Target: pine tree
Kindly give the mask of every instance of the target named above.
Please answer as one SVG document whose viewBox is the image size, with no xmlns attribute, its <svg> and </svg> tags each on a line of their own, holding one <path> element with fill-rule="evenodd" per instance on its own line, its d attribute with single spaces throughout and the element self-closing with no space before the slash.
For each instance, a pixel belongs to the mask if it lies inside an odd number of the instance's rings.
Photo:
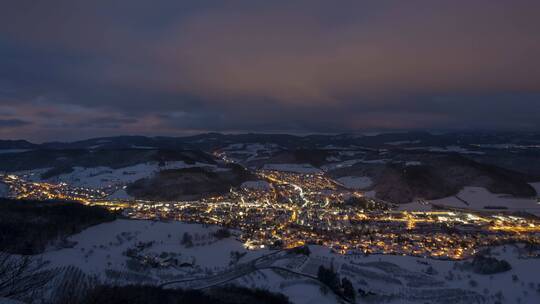
<svg viewBox="0 0 540 304">
<path fill-rule="evenodd" d="M 343 293 L 344 297 L 345 297 L 353 301 L 354 301 L 356 296 L 354 287 L 352 283 L 348 278 L 344 277 L 342 280 L 341 285 L 342 285 Z"/>
</svg>

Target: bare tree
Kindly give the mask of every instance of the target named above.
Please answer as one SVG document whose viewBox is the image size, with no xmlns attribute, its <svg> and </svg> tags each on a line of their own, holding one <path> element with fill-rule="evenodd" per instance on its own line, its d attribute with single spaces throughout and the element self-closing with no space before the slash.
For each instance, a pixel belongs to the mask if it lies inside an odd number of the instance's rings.
<svg viewBox="0 0 540 304">
<path fill-rule="evenodd" d="M 55 280 L 54 286 L 51 298 L 52 303 L 59 304 L 64 304 L 79 303 L 83 302 L 91 291 L 98 285 L 99 281 L 97 277 L 88 275 L 78 268 L 74 266 L 69 266 L 62 269 Z"/>
<path fill-rule="evenodd" d="M 0 297 L 13 298 L 21 298 L 28 297 L 37 293 L 43 289 L 51 280 L 54 276 L 54 271 L 46 269 L 46 263 L 31 256 L 20 256 L 2 252 L 0 252 Z"/>
</svg>

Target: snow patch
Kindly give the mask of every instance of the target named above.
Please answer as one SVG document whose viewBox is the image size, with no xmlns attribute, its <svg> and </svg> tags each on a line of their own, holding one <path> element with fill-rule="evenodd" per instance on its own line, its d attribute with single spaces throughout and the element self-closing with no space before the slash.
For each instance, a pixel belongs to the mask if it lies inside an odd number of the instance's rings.
<svg viewBox="0 0 540 304">
<path fill-rule="evenodd" d="M 320 173 L 323 171 L 320 169 L 316 168 L 309 164 L 265 164 L 263 167 L 264 170 L 269 170 L 282 171 L 300 173 L 309 174 Z"/>
<path fill-rule="evenodd" d="M 111 199 L 126 200 L 134 198 L 128 194 L 127 194 L 126 190 L 122 188 L 113 193 L 106 198 Z"/>
<path fill-rule="evenodd" d="M 248 260 L 268 252 L 264 250 L 254 251 L 247 251 L 242 243 L 232 238 L 217 240 L 211 237 L 212 233 L 219 228 L 215 226 L 207 227 L 200 224 L 190 224 L 179 222 L 158 222 L 143 220 L 125 220 L 121 219 L 91 227 L 76 235 L 70 237 L 68 241 L 77 242 L 74 247 L 48 251 L 43 254 L 43 259 L 51 261 L 51 267 L 72 265 L 80 268 L 87 273 L 103 277 L 107 269 L 126 271 L 126 263 L 129 258 L 123 253 L 129 248 L 133 247 L 140 242 L 153 242 L 151 248 L 146 251 L 148 255 L 155 253 L 159 255 L 163 252 L 171 252 L 178 253 L 181 258 L 204 268 L 226 268 L 231 261 L 230 252 L 235 251 L 247 254 L 243 259 Z M 180 243 L 183 233 L 190 233 L 193 237 L 194 246 L 188 248 Z M 171 272 L 177 271 L 177 269 L 171 269 Z"/>
<path fill-rule="evenodd" d="M 450 153 L 471 154 L 476 154 L 481 155 L 486 153 L 479 151 L 474 151 L 466 149 L 460 146 L 451 145 L 453 146 L 439 147 L 432 147 L 434 146 L 427 147 L 423 147 L 405 148 L 408 150 L 426 150 L 432 152 L 446 152 Z"/>
<path fill-rule="evenodd" d="M 412 140 L 414 141 L 408 140 L 402 140 L 404 141 L 399 141 L 387 142 L 384 144 L 391 145 L 398 145 L 413 144 L 417 144 L 421 142 L 420 140 Z"/>
<path fill-rule="evenodd" d="M 479 187 L 466 187 L 455 196 L 448 197 L 441 199 L 430 201 L 430 203 L 454 207 L 487 211 L 486 206 L 493 207 L 505 207 L 504 211 L 521 211 L 528 212 L 535 215 L 540 216 L 540 205 L 535 198 L 519 198 L 504 194 L 495 194 L 488 191 L 487 189 Z"/>
<path fill-rule="evenodd" d="M 346 188 L 353 189 L 365 189 L 371 186 L 373 182 L 372 183 L 372 178 L 368 177 L 346 176 L 345 177 L 341 177 L 337 179 L 337 181 L 344 185 Z"/>
<path fill-rule="evenodd" d="M 271 189 L 271 184 L 265 181 L 247 181 L 243 183 L 242 182 L 241 187 L 244 188 L 259 190 L 267 190 Z"/>
<path fill-rule="evenodd" d="M 422 164 L 422 162 L 418 161 L 407 161 L 406 163 L 405 161 L 405 166 L 421 166 Z"/>
<path fill-rule="evenodd" d="M 182 161 L 176 161 L 172 162 L 167 162 L 164 166 L 159 166 L 158 162 L 153 162 L 143 163 L 127 167 L 115 169 L 107 167 L 74 167 L 73 172 L 51 177 L 45 181 L 57 183 L 64 182 L 76 187 L 102 188 L 110 186 L 115 186 L 122 185 L 133 182 L 139 179 L 149 177 L 162 170 L 173 169 L 180 169 L 194 167 L 207 167 L 213 170 L 217 168 L 215 166 L 202 163 L 188 164 Z"/>
<path fill-rule="evenodd" d="M 31 151 L 31 149 L 0 149 L 0 154 L 4 154 L 17 153 L 21 153 Z"/>
</svg>

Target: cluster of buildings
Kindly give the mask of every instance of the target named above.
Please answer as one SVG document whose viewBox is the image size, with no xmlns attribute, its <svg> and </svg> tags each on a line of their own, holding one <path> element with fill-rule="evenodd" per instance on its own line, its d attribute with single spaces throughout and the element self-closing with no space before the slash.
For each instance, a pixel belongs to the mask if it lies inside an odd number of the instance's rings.
<svg viewBox="0 0 540 304">
<path fill-rule="evenodd" d="M 240 238 L 249 249 L 272 247 L 294 247 L 306 244 L 319 244 L 344 254 L 389 254 L 408 255 L 446 259 L 462 259 L 472 256 L 483 247 L 516 242 L 540 245 L 540 220 L 533 217 L 516 216 L 502 212 L 475 212 L 466 210 L 400 211 L 393 209 L 374 199 L 362 197 L 362 193 L 346 190 L 323 174 L 304 174 L 273 171 L 259 171 L 258 175 L 271 186 L 264 189 L 241 187 L 223 195 L 210 197 L 195 201 L 165 202 L 130 200 L 110 200 L 100 197 L 105 192 L 84 192 L 65 185 L 53 185 L 41 183 L 27 183 L 15 177 L 8 177 L 10 187 L 21 197 L 42 198 L 67 198 L 79 200 L 86 204 L 101 205 L 111 209 L 121 209 L 126 217 L 141 219 L 166 219 L 219 225 L 238 229 L 242 232 Z M 367 205 L 377 207 L 366 209 Z M 354 203 L 360 201 L 368 204 Z"/>
<path fill-rule="evenodd" d="M 58 184 L 39 182 L 29 182 L 22 178 L 16 175 L 3 175 L 0 180 L 9 187 L 11 197 L 18 199 L 25 199 L 48 200 L 52 199 L 69 200 L 87 202 L 91 200 L 102 199 L 109 195 L 110 195 L 110 189 L 98 189 L 79 187 L 74 187 L 65 183 L 58 183 Z"/>
</svg>

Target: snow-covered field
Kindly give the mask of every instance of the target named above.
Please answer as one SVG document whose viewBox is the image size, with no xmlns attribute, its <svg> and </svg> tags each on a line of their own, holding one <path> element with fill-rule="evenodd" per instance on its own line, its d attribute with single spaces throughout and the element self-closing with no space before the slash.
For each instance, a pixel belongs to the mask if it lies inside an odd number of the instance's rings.
<svg viewBox="0 0 540 304">
<path fill-rule="evenodd" d="M 354 283 L 359 281 L 363 275 L 369 289 L 377 294 L 402 295 L 400 299 L 394 299 L 389 303 L 474 303 L 474 302 L 454 300 L 454 302 L 441 300 L 437 301 L 436 297 L 452 290 L 462 295 L 468 292 L 476 293 L 485 297 L 487 303 L 494 303 L 498 299 L 497 292 L 501 294 L 501 303 L 538 303 L 540 296 L 539 288 L 540 280 L 535 272 L 530 270 L 540 268 L 540 259 L 520 259 L 515 246 L 503 246 L 493 250 L 493 254 L 496 258 L 507 260 L 512 266 L 512 271 L 491 275 L 483 275 L 460 269 L 457 265 L 463 262 L 422 259 L 412 257 L 387 255 L 357 256 L 336 256 L 328 252 L 326 248 L 318 247 L 319 251 L 315 248 L 313 256 L 320 256 L 324 259 L 334 258 L 334 265 L 338 265 L 341 274 L 352 273 L 346 270 L 352 265 L 356 272 Z M 424 300 L 414 299 L 406 300 L 407 296 L 431 290 L 433 298 Z M 435 271 L 427 274 L 429 266 Z M 360 284 L 362 288 L 366 288 L 365 284 Z M 517 275 L 517 281 L 512 277 Z"/>
<path fill-rule="evenodd" d="M 479 187 L 464 187 L 457 195 L 435 200 L 427 201 L 416 201 L 406 204 L 399 205 L 399 210 L 420 211 L 427 211 L 432 209 L 432 204 L 482 211 L 524 211 L 535 215 L 540 216 L 540 204 L 536 198 L 519 198 L 504 194 L 495 194 L 488 191 L 487 189 Z M 540 183 L 530 183 L 536 189 L 538 197 L 540 195 Z M 502 207 L 505 209 L 486 209 L 485 206 L 492 207 Z"/>
<path fill-rule="evenodd" d="M 323 171 L 309 164 L 265 164 L 263 168 L 263 169 L 268 170 L 282 171 L 299 173 L 308 174 L 320 173 Z"/>
<path fill-rule="evenodd" d="M 199 265 L 204 268 L 220 269 L 228 266 L 231 251 L 246 252 L 246 258 L 254 258 L 264 253 L 264 251 L 247 251 L 241 243 L 232 238 L 218 240 L 211 236 L 219 227 L 210 227 L 206 228 L 200 224 L 188 224 L 180 222 L 162 222 L 139 220 L 117 220 L 110 223 L 101 224 L 90 228 L 68 239 L 77 243 L 74 247 L 57 250 L 52 248 L 43 255 L 45 259 L 50 260 L 53 266 L 74 265 L 88 273 L 103 275 L 107 269 L 120 270 L 126 270 L 126 262 L 128 258 L 121 253 L 141 242 L 155 242 L 153 246 L 145 252 L 159 254 L 163 252 L 171 252 L 180 253 L 180 260 Z M 182 237 L 185 232 L 192 234 L 194 246 L 187 248 L 181 244 Z"/>
<path fill-rule="evenodd" d="M 0 149 L 0 154 L 18 153 L 20 153 L 24 152 L 31 151 L 30 149 Z"/>
<path fill-rule="evenodd" d="M 329 171 L 341 168 L 348 167 L 349 167 L 357 163 L 362 162 L 362 159 L 353 159 L 349 160 L 330 163 L 325 165 L 321 166 L 321 169 L 325 171 Z"/>
<path fill-rule="evenodd" d="M 241 184 L 241 188 L 245 188 L 257 190 L 270 190 L 272 187 L 272 185 L 265 181 L 260 180 L 256 181 L 247 181 Z"/>
<path fill-rule="evenodd" d="M 405 164 L 405 166 L 418 166 L 422 165 L 422 162 L 418 161 L 406 161 Z"/>
<path fill-rule="evenodd" d="M 371 186 L 372 184 L 372 178 L 368 177 L 346 176 L 345 177 L 341 177 L 337 179 L 338 182 L 342 184 L 347 188 L 352 189 L 365 189 Z"/>
<path fill-rule="evenodd" d="M 133 197 L 128 194 L 125 189 L 121 188 L 106 197 L 109 199 L 116 200 L 123 200 L 132 199 Z"/>
<path fill-rule="evenodd" d="M 418 140 L 404 140 L 402 141 L 386 142 L 385 144 L 389 145 L 393 145 L 397 146 L 398 145 L 415 144 L 418 144 L 422 141 Z"/>
<path fill-rule="evenodd" d="M 249 143 L 238 143 L 236 144 L 232 144 L 222 149 L 227 156 L 227 157 L 235 161 L 243 163 L 247 163 L 251 161 L 263 159 L 268 158 L 268 155 L 276 151 L 280 148 L 277 144 L 271 144 Z"/>
<path fill-rule="evenodd" d="M 242 256 L 238 262 L 244 263 L 271 252 L 264 249 L 249 252 L 241 242 L 232 237 L 219 240 L 212 235 L 219 227 L 208 227 L 198 224 L 190 224 L 179 222 L 160 222 L 141 220 L 117 220 L 113 222 L 97 225 L 69 238 L 70 242 L 76 242 L 75 247 L 59 249 L 51 248 L 41 257 L 50 262 L 50 267 L 76 266 L 89 275 L 95 275 L 104 281 L 119 283 L 146 283 L 157 284 L 172 280 L 198 277 L 234 269 L 233 253 L 238 253 Z M 309 304 L 315 300 L 319 303 L 337 303 L 334 295 L 330 293 L 325 295 L 321 294 L 317 283 L 309 279 L 283 278 L 283 274 L 278 274 L 270 270 L 262 270 L 247 274 L 235 280 L 234 283 L 248 287 L 258 287 L 284 293 L 290 296 L 294 303 Z M 130 258 L 123 254 L 130 248 L 136 248 L 137 244 L 147 243 L 154 242 L 151 246 L 141 251 L 143 255 L 160 257 L 164 251 L 178 259 L 180 263 L 185 263 L 193 265 L 188 267 L 174 267 L 136 271 L 128 266 Z M 185 232 L 193 236 L 193 247 L 187 247 L 180 243 Z M 118 273 L 126 280 L 117 280 Z M 111 273 L 116 275 L 111 279 Z"/>
<path fill-rule="evenodd" d="M 341 168 L 350 167 L 358 163 L 371 164 L 385 164 L 389 162 L 391 160 L 387 159 L 375 159 L 371 160 L 359 159 L 349 159 L 351 160 L 347 160 L 339 162 L 335 162 L 331 163 L 321 166 L 322 171 L 330 171 Z"/>
<path fill-rule="evenodd" d="M 141 163 L 136 165 L 115 169 L 101 166 L 99 167 L 74 167 L 72 172 L 55 176 L 45 180 L 47 182 L 57 183 L 64 182 L 76 187 L 101 188 L 116 185 L 122 185 L 133 182 L 139 179 L 149 177 L 162 170 L 173 169 L 180 169 L 194 167 L 205 167 L 213 170 L 217 170 L 216 166 L 200 163 L 188 164 L 182 161 L 166 162 L 163 166 L 159 166 L 158 162 L 153 162 Z M 29 171 L 16 172 L 17 175 L 22 176 L 31 174 L 29 180 L 36 181 L 40 181 L 40 175 L 48 170 L 48 168 Z"/>
<path fill-rule="evenodd" d="M 540 205 L 535 198 L 517 198 L 509 195 L 501 194 L 495 194 L 488 191 L 487 189 L 479 187 L 466 187 L 456 195 L 458 197 L 453 196 L 441 199 L 430 201 L 433 204 L 486 211 L 486 206 L 497 207 L 505 207 L 507 211 L 525 211 L 540 216 Z"/>
<path fill-rule="evenodd" d="M 98 276 L 101 280 L 118 283 L 146 283 L 157 284 L 176 279 L 198 277 L 234 269 L 233 256 L 234 251 L 242 255 L 238 263 L 245 263 L 259 257 L 270 253 L 271 251 L 264 249 L 249 251 L 233 237 L 219 240 L 211 235 L 219 228 L 214 226 L 206 227 L 202 225 L 177 222 L 159 222 L 140 220 L 116 220 L 116 221 L 95 226 L 69 238 L 69 241 L 77 243 L 71 248 L 56 249 L 52 248 L 42 255 L 44 259 L 50 261 L 50 267 L 76 266 L 88 274 Z M 337 303 L 336 298 L 332 293 L 322 294 L 318 283 L 312 279 L 275 272 L 268 269 L 245 274 L 233 282 L 248 287 L 258 287 L 286 294 L 295 303 L 305 304 L 312 303 Z M 183 262 L 193 265 L 188 267 L 174 267 L 136 271 L 128 266 L 130 258 L 123 254 L 130 248 L 136 248 L 137 244 L 147 243 L 154 242 L 151 246 L 140 252 L 147 256 L 159 256 L 166 252 Z M 187 247 L 180 243 L 185 232 L 193 236 L 193 247 Z M 293 260 L 285 259 L 276 263 L 284 267 L 290 264 L 300 267 L 305 263 L 298 264 Z M 120 274 L 124 281 L 109 277 L 112 274 Z"/>
<path fill-rule="evenodd" d="M 465 154 L 485 154 L 485 153 L 481 151 L 477 151 L 469 150 L 460 146 L 459 146 L 451 145 L 453 146 L 437 147 L 432 146 L 424 147 L 418 147 L 406 148 L 406 150 L 426 150 L 432 152 L 439 152 L 448 153 L 446 152 Z"/>
<path fill-rule="evenodd" d="M 415 211 L 428 211 L 432 210 L 432 206 L 428 203 L 416 201 L 414 202 L 413 202 L 405 204 L 401 204 L 398 206 L 398 210 Z"/>
<path fill-rule="evenodd" d="M 540 198 L 540 182 L 536 182 L 534 183 L 530 183 L 531 186 L 536 190 L 537 196 L 538 197 Z"/>
<path fill-rule="evenodd" d="M 319 266 L 332 267 L 343 277 L 349 278 L 357 289 L 373 292 L 377 295 L 361 299 L 360 303 L 375 303 L 476 303 L 472 300 L 481 296 L 487 303 L 493 303 L 500 298 L 502 303 L 538 303 L 540 299 L 540 279 L 532 269 L 540 269 L 540 259 L 526 259 L 518 257 L 517 246 L 499 247 L 493 250 L 493 255 L 500 259 L 505 259 L 513 266 L 511 271 L 493 275 L 480 275 L 458 267 L 459 262 L 424 259 L 412 257 L 385 255 L 335 255 L 327 247 L 310 246 L 311 253 L 309 257 L 298 255 L 284 255 L 268 264 L 290 271 L 275 270 L 267 268 L 246 273 L 230 282 L 248 287 L 258 287 L 285 294 L 295 303 L 338 303 L 337 299 L 329 290 L 325 293 L 317 281 L 305 276 L 315 276 Z M 92 227 L 70 238 L 77 244 L 70 248 L 57 249 L 51 248 L 42 257 L 51 262 L 51 267 L 72 265 L 80 268 L 87 273 L 118 284 L 132 282 L 157 284 L 170 280 L 205 276 L 230 270 L 241 264 L 272 252 L 265 249 L 249 251 L 233 237 L 219 240 L 212 236 L 218 227 L 176 222 L 159 222 L 136 220 L 118 220 Z M 138 243 L 141 255 L 154 257 L 173 256 L 181 262 L 192 265 L 188 267 L 162 267 L 140 270 L 129 268 L 129 258 L 123 253 L 130 248 L 136 248 Z M 187 247 L 181 244 L 182 235 L 186 232 L 193 236 L 193 247 Z M 236 264 L 234 255 L 242 256 Z M 116 274 L 113 281 L 110 274 Z"/>
<path fill-rule="evenodd" d="M 515 149 L 513 148 L 520 149 L 540 149 L 540 145 L 521 145 L 510 143 L 503 143 L 499 144 L 477 144 L 476 146 L 483 148 L 498 149 Z"/>
</svg>

